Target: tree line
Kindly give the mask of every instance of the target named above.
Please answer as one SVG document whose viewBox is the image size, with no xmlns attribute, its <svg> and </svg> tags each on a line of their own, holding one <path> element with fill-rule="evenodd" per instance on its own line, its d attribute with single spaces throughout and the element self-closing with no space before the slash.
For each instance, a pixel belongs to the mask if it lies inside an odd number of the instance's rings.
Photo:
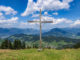
<svg viewBox="0 0 80 60">
<path fill-rule="evenodd" d="M 23 49 L 28 48 L 26 49 L 35 48 L 39 48 L 39 43 L 38 42 L 36 43 L 31 44 L 32 46 L 26 44 L 25 41 L 18 40 L 14 40 L 12 43 L 11 40 L 5 39 L 7 40 L 5 40 L 0 44 L 0 48 L 3 49 Z M 73 45 L 63 45 L 62 47 L 58 47 L 62 49 L 71 48 L 76 48 L 74 49 L 80 48 L 80 42 L 77 43 Z M 44 48 L 48 48 L 48 49 L 53 48 L 47 45 L 46 47 L 43 45 L 41 46 Z"/>
<path fill-rule="evenodd" d="M 14 42 L 11 42 L 11 41 L 7 39 L 3 41 L 0 46 L 1 49 L 25 49 L 26 48 L 25 41 L 18 40 L 14 40 Z"/>
<path fill-rule="evenodd" d="M 32 46 L 26 44 L 25 41 L 18 40 L 14 40 L 12 43 L 11 40 L 5 39 L 2 43 L 1 41 L 0 48 L 1 49 L 23 49 L 28 48 L 26 49 L 35 48 L 39 48 L 39 44 L 34 43 L 33 45 L 32 43 Z"/>
</svg>

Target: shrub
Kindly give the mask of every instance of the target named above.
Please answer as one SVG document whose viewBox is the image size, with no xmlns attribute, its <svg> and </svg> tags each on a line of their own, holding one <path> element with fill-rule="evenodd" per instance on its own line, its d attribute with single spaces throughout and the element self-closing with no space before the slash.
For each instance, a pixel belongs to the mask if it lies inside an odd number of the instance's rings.
<svg viewBox="0 0 80 60">
<path fill-rule="evenodd" d="M 80 42 L 78 42 L 78 43 L 74 45 L 74 48 L 80 48 Z"/>
</svg>

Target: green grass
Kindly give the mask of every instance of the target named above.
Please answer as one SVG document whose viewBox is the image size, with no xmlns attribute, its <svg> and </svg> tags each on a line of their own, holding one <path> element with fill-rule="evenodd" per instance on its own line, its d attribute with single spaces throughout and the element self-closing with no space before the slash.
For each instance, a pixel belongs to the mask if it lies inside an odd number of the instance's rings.
<svg viewBox="0 0 80 60">
<path fill-rule="evenodd" d="M 50 49 L 51 50 L 47 49 L 43 50 L 45 51 L 39 52 L 36 50 L 38 49 L 26 49 L 22 50 L 0 50 L 0 60 L 80 60 L 80 49 L 72 49 L 60 50 L 56 50 Z"/>
</svg>

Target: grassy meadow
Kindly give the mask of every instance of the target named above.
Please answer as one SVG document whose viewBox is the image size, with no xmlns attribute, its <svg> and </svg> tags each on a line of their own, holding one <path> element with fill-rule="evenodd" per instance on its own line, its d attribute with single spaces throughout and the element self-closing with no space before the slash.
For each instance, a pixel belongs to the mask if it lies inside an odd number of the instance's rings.
<svg viewBox="0 0 80 60">
<path fill-rule="evenodd" d="M 37 49 L 25 49 L 23 50 L 0 50 L 0 60 L 80 60 L 80 49 L 69 49 L 61 50 L 57 50 L 49 49 L 51 50 L 47 49 L 46 49 L 40 52 L 37 51 Z"/>
</svg>

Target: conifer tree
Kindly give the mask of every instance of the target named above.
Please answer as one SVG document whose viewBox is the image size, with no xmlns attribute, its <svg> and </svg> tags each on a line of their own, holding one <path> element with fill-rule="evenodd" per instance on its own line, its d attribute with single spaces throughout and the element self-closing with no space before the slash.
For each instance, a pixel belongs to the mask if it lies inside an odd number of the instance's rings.
<svg viewBox="0 0 80 60">
<path fill-rule="evenodd" d="M 13 44 L 13 48 L 16 49 L 17 49 L 17 40 L 15 40 Z"/>
<path fill-rule="evenodd" d="M 15 50 L 16 49 L 21 49 L 22 48 L 21 43 L 21 41 L 19 40 L 15 40 L 13 44 Z"/>
<path fill-rule="evenodd" d="M 17 40 L 18 45 L 18 49 L 21 49 L 22 47 L 21 41 L 19 40 Z"/>
<path fill-rule="evenodd" d="M 22 45 L 22 49 L 25 49 L 26 48 L 25 41 L 23 41 L 21 45 Z"/>
<path fill-rule="evenodd" d="M 1 45 L 1 48 L 4 49 L 12 49 L 12 44 L 10 40 L 7 39 L 3 41 Z"/>
</svg>

